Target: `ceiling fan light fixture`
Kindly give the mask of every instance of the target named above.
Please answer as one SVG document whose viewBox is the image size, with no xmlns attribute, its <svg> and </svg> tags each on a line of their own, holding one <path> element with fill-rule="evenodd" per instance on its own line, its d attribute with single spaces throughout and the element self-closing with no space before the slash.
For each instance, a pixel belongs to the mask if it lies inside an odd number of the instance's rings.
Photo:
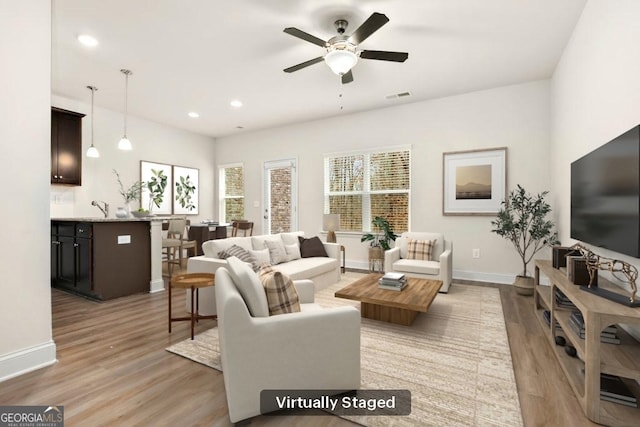
<svg viewBox="0 0 640 427">
<path fill-rule="evenodd" d="M 349 72 L 353 66 L 355 66 L 357 62 L 357 55 L 353 52 L 349 50 L 341 49 L 330 50 L 325 56 L 324 59 L 327 64 L 335 74 L 341 76 Z"/>
</svg>

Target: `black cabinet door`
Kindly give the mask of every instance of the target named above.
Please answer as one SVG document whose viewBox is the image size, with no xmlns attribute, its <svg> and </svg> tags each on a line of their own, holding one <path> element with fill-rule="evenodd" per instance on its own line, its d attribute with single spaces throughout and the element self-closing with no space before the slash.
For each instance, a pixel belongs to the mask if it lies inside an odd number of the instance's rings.
<svg viewBox="0 0 640 427">
<path fill-rule="evenodd" d="M 92 293 L 93 289 L 93 282 L 92 278 L 93 268 L 92 251 L 93 253 L 92 244 L 92 238 L 76 238 L 75 255 L 75 265 L 76 269 L 75 274 L 76 281 L 75 282 L 76 290 L 83 293 Z"/>
<path fill-rule="evenodd" d="M 51 122 L 51 153 L 52 157 L 51 166 L 51 182 L 59 184 L 81 185 L 82 138 L 82 125 L 81 120 L 84 115 L 79 113 L 58 109 L 52 109 Z"/>
<path fill-rule="evenodd" d="M 58 240 L 59 244 L 59 248 L 58 253 L 59 257 L 58 261 L 59 265 L 59 273 L 56 282 L 57 286 L 60 286 L 71 289 L 75 288 L 75 284 L 76 268 L 75 264 L 76 252 L 76 247 L 75 238 L 72 236 L 59 236 Z"/>
</svg>

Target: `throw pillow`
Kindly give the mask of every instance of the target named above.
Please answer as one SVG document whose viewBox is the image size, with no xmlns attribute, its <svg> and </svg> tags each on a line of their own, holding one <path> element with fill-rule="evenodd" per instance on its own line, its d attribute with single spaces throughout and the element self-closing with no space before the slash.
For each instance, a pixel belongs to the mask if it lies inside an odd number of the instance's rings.
<svg viewBox="0 0 640 427">
<path fill-rule="evenodd" d="M 249 250 L 250 255 L 254 257 L 259 268 L 265 265 L 270 265 L 270 261 L 269 250 L 265 248 L 266 249 L 256 250 Z"/>
<path fill-rule="evenodd" d="M 251 264 L 254 271 L 257 271 L 259 268 L 256 258 L 251 255 L 248 251 L 236 245 L 232 245 L 232 246 L 217 253 L 220 259 L 226 259 L 234 256 L 247 263 Z"/>
<path fill-rule="evenodd" d="M 282 272 L 275 270 L 270 266 L 265 266 L 259 270 L 259 278 L 264 288 L 268 304 L 269 316 L 273 315 L 297 312 L 301 312 L 299 298 L 295 287 L 290 277 Z"/>
<path fill-rule="evenodd" d="M 284 244 L 283 244 L 282 240 L 265 240 L 264 243 L 265 247 L 268 249 L 270 258 L 271 265 L 276 265 L 288 261 L 288 259 Z"/>
<path fill-rule="evenodd" d="M 435 240 L 419 240 L 409 239 L 407 246 L 407 258 L 417 260 L 431 260 L 433 248 L 436 242 Z"/>
<path fill-rule="evenodd" d="M 301 253 L 298 244 L 292 244 L 290 245 L 285 245 L 285 249 L 287 253 L 288 259 L 290 261 L 298 259 L 302 258 L 301 257 Z"/>
<path fill-rule="evenodd" d="M 299 236 L 298 238 L 300 243 L 300 252 L 302 258 L 317 257 L 328 257 L 327 253 L 321 240 L 317 236 L 307 239 L 303 237 Z"/>
<path fill-rule="evenodd" d="M 257 275 L 248 264 L 235 257 L 231 257 L 227 259 L 229 272 L 235 285 L 245 302 L 252 317 L 269 317 L 269 312 L 268 305 L 264 290 Z"/>
</svg>

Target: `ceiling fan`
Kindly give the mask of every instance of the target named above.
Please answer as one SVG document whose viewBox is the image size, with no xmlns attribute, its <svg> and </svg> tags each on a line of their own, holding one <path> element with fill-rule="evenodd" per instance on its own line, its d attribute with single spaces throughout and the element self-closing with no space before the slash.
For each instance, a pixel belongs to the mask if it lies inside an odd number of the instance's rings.
<svg viewBox="0 0 640 427">
<path fill-rule="evenodd" d="M 309 60 L 285 69 L 284 72 L 291 73 L 320 62 L 324 60 L 334 73 L 340 75 L 343 84 L 353 82 L 353 74 L 351 70 L 359 58 L 399 62 L 404 62 L 408 57 L 408 53 L 402 52 L 367 50 L 358 49 L 358 45 L 389 21 L 386 15 L 375 12 L 349 36 L 344 34 L 349 22 L 343 19 L 336 20 L 334 24 L 339 34 L 325 41 L 294 27 L 285 28 L 284 32 L 319 46 L 326 50 L 325 55 Z"/>
</svg>

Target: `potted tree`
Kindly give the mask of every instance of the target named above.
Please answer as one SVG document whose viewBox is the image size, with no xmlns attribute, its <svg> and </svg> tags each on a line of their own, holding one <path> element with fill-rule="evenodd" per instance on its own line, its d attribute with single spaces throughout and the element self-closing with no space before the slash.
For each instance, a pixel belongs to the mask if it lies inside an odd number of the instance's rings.
<svg viewBox="0 0 640 427">
<path fill-rule="evenodd" d="M 377 215 L 372 222 L 375 233 L 365 233 L 361 238 L 361 242 L 370 241 L 369 258 L 370 266 L 375 260 L 384 260 L 384 251 L 391 249 L 390 242 L 395 240 L 397 236 L 393 231 L 389 222 L 385 219 Z"/>
<path fill-rule="evenodd" d="M 553 245 L 558 243 L 557 232 L 553 231 L 554 223 L 546 217 L 551 211 L 551 207 L 545 200 L 548 190 L 535 196 L 527 192 L 518 184 L 516 189 L 510 192 L 508 196 L 502 203 L 502 207 L 498 213 L 497 218 L 490 223 L 494 227 L 491 231 L 508 240 L 512 243 L 521 258 L 523 270 L 521 274 L 517 275 L 514 284 L 518 293 L 522 295 L 533 295 L 533 278 L 528 274 L 527 266 L 535 254 L 545 247 Z"/>
</svg>

